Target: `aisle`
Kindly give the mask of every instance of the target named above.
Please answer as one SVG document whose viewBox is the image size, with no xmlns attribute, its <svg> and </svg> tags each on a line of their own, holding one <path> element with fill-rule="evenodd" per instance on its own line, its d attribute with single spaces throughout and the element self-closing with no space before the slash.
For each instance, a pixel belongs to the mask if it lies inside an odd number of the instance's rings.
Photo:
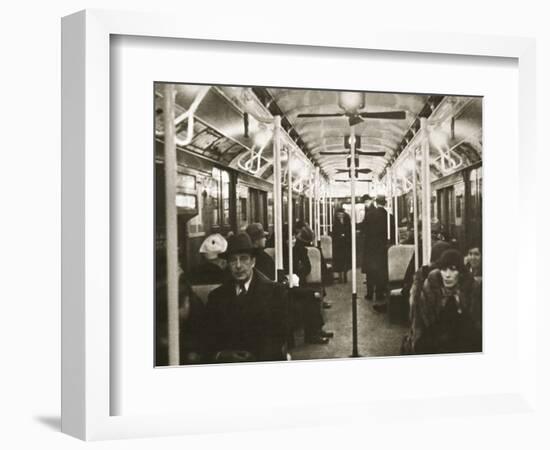
<svg viewBox="0 0 550 450">
<path fill-rule="evenodd" d="M 327 300 L 332 304 L 332 308 L 325 310 L 326 314 L 325 330 L 334 332 L 334 336 L 327 345 L 304 345 L 301 336 L 297 337 L 296 348 L 291 351 L 293 360 L 319 359 L 348 357 L 352 354 L 351 277 L 348 273 L 348 284 L 335 284 L 327 288 Z M 358 271 L 357 275 L 358 285 L 358 347 L 360 356 L 389 356 L 398 355 L 402 338 L 406 331 L 406 325 L 390 324 L 387 315 L 375 312 L 371 307 L 372 303 L 365 301 L 364 297 L 366 288 L 363 282 L 365 276 Z"/>
</svg>

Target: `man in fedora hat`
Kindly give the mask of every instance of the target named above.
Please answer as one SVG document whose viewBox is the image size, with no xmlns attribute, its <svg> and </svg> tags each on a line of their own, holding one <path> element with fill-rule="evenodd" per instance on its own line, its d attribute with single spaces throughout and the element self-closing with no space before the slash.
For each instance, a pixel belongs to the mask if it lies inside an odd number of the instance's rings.
<svg viewBox="0 0 550 450">
<path fill-rule="evenodd" d="M 367 292 L 365 296 L 366 300 L 373 300 L 373 296 L 376 295 L 376 302 L 385 304 L 388 278 L 388 247 L 395 242 L 395 233 L 394 220 L 392 215 L 389 216 L 390 226 L 390 235 L 388 238 L 388 213 L 385 208 L 386 204 L 386 198 L 382 195 L 378 195 L 375 199 L 376 207 L 367 213 L 365 220 L 364 231 L 364 266 L 367 282 Z M 375 310 L 381 307 L 376 305 Z"/>
<path fill-rule="evenodd" d="M 227 251 L 222 255 L 227 259 L 231 278 L 209 294 L 205 316 L 205 357 L 208 362 L 234 362 L 279 360 L 284 359 L 284 353 L 286 325 L 286 297 L 282 287 L 268 279 L 255 269 L 257 251 L 247 233 L 242 232 L 229 237 Z"/>
<path fill-rule="evenodd" d="M 252 244 L 256 250 L 256 269 L 268 278 L 275 281 L 276 275 L 275 264 L 272 257 L 265 252 L 266 240 L 269 233 L 265 231 L 261 223 L 252 223 L 246 227 L 246 232 L 250 237 Z"/>
</svg>

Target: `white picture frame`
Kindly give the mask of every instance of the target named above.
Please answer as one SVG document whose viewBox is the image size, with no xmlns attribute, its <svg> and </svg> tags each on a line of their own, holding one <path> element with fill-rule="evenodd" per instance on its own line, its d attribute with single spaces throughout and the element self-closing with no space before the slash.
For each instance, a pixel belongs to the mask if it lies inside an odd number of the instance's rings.
<svg viewBox="0 0 550 450">
<path fill-rule="evenodd" d="M 112 353 L 110 336 L 114 333 L 110 300 L 113 289 L 111 275 L 111 184 L 117 174 L 113 173 L 110 161 L 110 119 L 111 95 L 110 91 L 111 37 L 115 35 L 233 42 L 321 47 L 344 50 L 349 49 L 509 58 L 517 60 L 519 81 L 518 96 L 518 148 L 525 149 L 520 158 L 519 173 L 517 212 L 526 219 L 519 223 L 522 242 L 511 242 L 518 260 L 535 261 L 536 237 L 528 231 L 535 228 L 535 186 L 529 182 L 529 175 L 535 168 L 535 45 L 532 39 L 520 38 L 441 34 L 413 34 L 377 31 L 334 33 L 328 36 L 321 30 L 302 31 L 289 29 L 283 35 L 277 27 L 254 21 L 243 27 L 222 21 L 216 22 L 216 27 L 205 27 L 202 20 L 182 22 L 171 15 L 118 12 L 93 10 L 80 12 L 63 19 L 62 154 L 62 431 L 85 440 L 157 436 L 214 431 L 241 430 L 326 423 L 332 420 L 355 420 L 381 414 L 393 417 L 395 400 L 366 402 L 343 399 L 339 404 L 322 402 L 298 408 L 290 404 L 278 404 L 274 415 L 265 406 L 255 411 L 233 411 L 232 420 L 227 419 L 227 405 L 220 404 L 220 411 L 206 411 L 197 403 L 195 413 L 112 415 L 112 392 L 121 387 L 112 382 L 110 366 L 117 355 Z M 400 398 L 402 407 L 411 414 L 418 414 L 433 405 L 440 415 L 492 414 L 507 410 L 521 413 L 535 409 L 536 389 L 536 295 L 534 285 L 526 286 L 532 267 L 518 267 L 518 282 L 526 287 L 517 319 L 518 378 L 511 389 L 498 393 L 427 399 Z M 260 368 L 248 366 L 234 370 L 280 371 L 275 365 Z M 358 367 L 358 360 L 346 365 L 348 370 Z M 311 370 L 311 363 L 301 366 L 298 370 Z M 399 358 L 392 363 L 399 369 Z"/>
</svg>

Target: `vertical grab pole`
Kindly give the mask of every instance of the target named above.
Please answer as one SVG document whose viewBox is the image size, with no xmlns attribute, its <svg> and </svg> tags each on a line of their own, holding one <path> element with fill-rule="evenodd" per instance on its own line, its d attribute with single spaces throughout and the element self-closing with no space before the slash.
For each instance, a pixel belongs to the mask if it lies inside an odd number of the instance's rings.
<svg viewBox="0 0 550 450">
<path fill-rule="evenodd" d="M 429 138 L 426 118 L 421 118 L 422 141 L 421 145 L 422 165 L 421 169 L 422 177 L 422 220 L 423 260 L 423 264 L 429 264 L 431 249 L 431 192 L 430 175 L 429 146 Z"/>
<path fill-rule="evenodd" d="M 414 252 L 415 262 L 415 272 L 419 267 L 418 226 L 418 216 L 417 193 L 417 175 L 416 152 L 416 148 L 412 148 L 411 151 L 413 166 L 412 177 L 413 175 L 413 210 L 414 232 L 414 244 L 415 248 Z M 429 262 L 425 262 L 426 265 Z"/>
<path fill-rule="evenodd" d="M 312 180 L 311 173 L 308 180 L 309 182 L 308 197 L 309 217 L 309 225 L 311 230 L 315 229 L 314 228 L 313 211 L 313 197 Z"/>
<path fill-rule="evenodd" d="M 168 353 L 169 365 L 179 365 L 180 361 L 179 338 L 179 321 L 178 260 L 177 211 L 175 199 L 176 195 L 177 166 L 175 120 L 175 94 L 174 85 L 165 83 L 163 103 L 165 131 L 164 154 L 165 186 L 165 199 L 167 254 L 167 287 L 168 291 L 167 302 L 168 330 Z"/>
<path fill-rule="evenodd" d="M 318 248 L 320 244 L 320 206 L 319 202 L 320 200 L 319 196 L 320 178 L 320 168 L 317 166 L 315 169 L 315 214 L 316 218 L 315 223 L 315 234 L 316 244 Z"/>
<path fill-rule="evenodd" d="M 352 260 L 351 264 L 352 286 L 352 357 L 359 357 L 358 346 L 357 301 L 357 290 L 356 267 L 356 220 L 355 197 L 355 172 L 356 168 L 355 163 L 355 148 L 356 142 L 355 138 L 354 127 L 351 127 L 350 137 L 351 157 L 351 230 L 351 252 Z"/>
<path fill-rule="evenodd" d="M 321 191 L 321 177 L 319 177 L 319 229 L 319 233 L 317 237 L 317 241 L 321 242 L 321 236 L 323 233 L 323 194 Z"/>
<path fill-rule="evenodd" d="M 282 202 L 281 175 L 281 148 L 280 137 L 281 117 L 275 115 L 273 125 L 273 156 L 274 174 L 273 195 L 275 215 L 274 220 L 275 242 L 275 261 L 277 277 L 278 281 L 281 281 L 281 279 L 283 268 L 283 253 Z"/>
<path fill-rule="evenodd" d="M 332 190 L 333 189 L 329 188 L 329 193 L 330 191 L 329 198 L 329 229 L 330 233 L 332 233 L 333 227 L 333 205 Z"/>
<path fill-rule="evenodd" d="M 288 152 L 287 166 L 288 180 L 288 204 L 287 202 L 288 210 L 288 269 L 289 287 L 292 288 L 293 286 L 292 276 L 293 272 L 293 250 L 292 239 L 293 217 L 293 212 L 292 171 L 291 172 L 292 164 L 292 150 L 290 147 L 287 152 Z"/>
<path fill-rule="evenodd" d="M 385 207 L 387 214 L 387 239 L 389 242 L 390 236 L 390 222 L 391 200 L 391 168 L 388 168 L 386 175 L 386 196 L 388 201 L 386 207 Z"/>
<path fill-rule="evenodd" d="M 328 210 L 328 206 L 327 191 L 328 187 L 329 186 L 325 185 L 324 196 L 324 200 L 323 204 L 324 210 L 324 216 L 325 220 L 324 221 L 324 233 L 322 234 L 327 235 L 328 233 L 328 225 L 329 221 Z"/>
<path fill-rule="evenodd" d="M 394 244 L 397 245 L 399 244 L 399 219 L 398 202 L 396 176 L 395 172 L 394 170 L 393 177 L 393 182 L 394 204 L 394 213 L 395 235 L 395 240 Z"/>
</svg>

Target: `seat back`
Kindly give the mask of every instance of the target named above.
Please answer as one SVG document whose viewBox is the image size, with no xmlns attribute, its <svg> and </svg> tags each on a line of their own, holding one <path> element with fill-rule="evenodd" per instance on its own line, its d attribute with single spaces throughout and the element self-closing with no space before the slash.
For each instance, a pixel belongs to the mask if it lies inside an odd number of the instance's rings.
<svg viewBox="0 0 550 450">
<path fill-rule="evenodd" d="M 392 283 L 403 281 L 409 263 L 414 254 L 414 245 L 410 245 L 395 245 L 390 247 L 388 251 L 388 266 L 389 282 Z"/>
<path fill-rule="evenodd" d="M 321 284 L 322 282 L 321 257 L 321 253 L 318 248 L 312 247 L 306 247 L 308 257 L 310 261 L 311 267 L 311 272 L 307 276 L 305 282 L 308 284 Z"/>
<path fill-rule="evenodd" d="M 313 247 L 306 247 L 308 257 L 310 261 L 311 267 L 311 271 L 306 278 L 305 283 L 310 284 L 321 284 L 322 280 L 321 256 L 321 252 L 317 248 Z M 275 252 L 274 248 L 265 248 L 265 252 L 275 260 Z"/>
<path fill-rule="evenodd" d="M 320 238 L 320 244 L 322 253 L 324 258 L 328 261 L 332 260 L 332 237 L 327 235 L 322 235 Z"/>
<path fill-rule="evenodd" d="M 204 304 L 206 304 L 208 300 L 208 296 L 211 291 L 220 286 L 220 284 L 205 284 L 203 285 L 193 285 L 191 286 L 192 290 L 195 294 L 203 303 Z"/>
</svg>

